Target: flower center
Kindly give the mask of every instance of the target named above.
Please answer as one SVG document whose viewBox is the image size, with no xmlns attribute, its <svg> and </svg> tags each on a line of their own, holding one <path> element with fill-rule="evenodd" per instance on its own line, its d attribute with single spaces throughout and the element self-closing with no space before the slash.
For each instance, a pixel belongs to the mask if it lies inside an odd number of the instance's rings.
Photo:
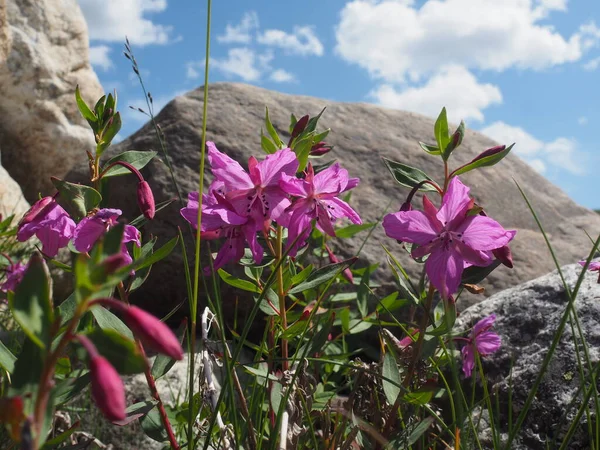
<svg viewBox="0 0 600 450">
<path fill-rule="evenodd" d="M 262 213 L 264 217 L 267 217 L 270 206 L 268 200 L 266 199 L 266 195 L 263 191 L 261 187 L 257 187 L 257 188 L 250 192 L 247 197 L 248 202 L 246 210 L 247 213 L 250 213 L 254 206 L 258 200 L 258 208 Z"/>
</svg>

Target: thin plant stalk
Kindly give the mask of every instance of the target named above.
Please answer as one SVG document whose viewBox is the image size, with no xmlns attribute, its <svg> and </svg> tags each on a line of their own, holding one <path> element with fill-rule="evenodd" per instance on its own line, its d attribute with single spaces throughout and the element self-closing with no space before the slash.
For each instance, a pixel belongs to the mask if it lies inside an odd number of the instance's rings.
<svg viewBox="0 0 600 450">
<path fill-rule="evenodd" d="M 190 313 L 191 317 L 190 330 L 190 346 L 192 352 L 189 359 L 189 405 L 193 405 L 195 364 L 194 357 L 196 337 L 197 315 L 198 296 L 199 290 L 200 266 L 201 232 L 202 208 L 198 207 L 197 221 L 194 274 L 193 295 L 190 302 Z M 199 183 L 198 187 L 199 197 L 201 200 L 203 194 L 205 166 L 206 146 L 207 112 L 208 100 L 209 65 L 210 53 L 211 15 L 212 0 L 207 0 L 206 35 L 205 62 L 203 96 L 203 106 L 201 152 L 199 170 Z M 189 450 L 193 450 L 193 425 L 195 420 L 194 413 L 194 408 L 190 407 L 188 418 L 188 446 Z"/>
<path fill-rule="evenodd" d="M 279 264 L 277 271 L 278 296 L 279 300 L 279 312 L 281 320 L 281 325 L 284 333 L 287 328 L 287 316 L 283 278 L 283 264 Z M 279 225 L 277 228 L 276 261 L 283 261 L 283 246 L 282 241 L 283 231 L 283 227 Z M 283 369 L 284 371 L 289 369 L 288 352 L 288 340 L 283 336 L 281 340 L 282 361 Z"/>
</svg>

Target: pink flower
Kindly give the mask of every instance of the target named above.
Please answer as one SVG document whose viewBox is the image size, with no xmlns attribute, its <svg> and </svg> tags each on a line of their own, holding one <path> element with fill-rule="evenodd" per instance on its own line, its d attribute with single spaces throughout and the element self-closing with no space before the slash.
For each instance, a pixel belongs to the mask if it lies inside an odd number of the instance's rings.
<svg viewBox="0 0 600 450">
<path fill-rule="evenodd" d="M 138 205 L 143 214 L 146 219 L 151 220 L 155 217 L 155 202 L 154 198 L 153 193 L 148 183 L 144 179 L 138 183 L 137 194 L 137 199 Z"/>
<path fill-rule="evenodd" d="M 166 355 L 176 360 L 183 360 L 183 350 L 179 341 L 170 328 L 154 316 L 137 307 L 133 306 L 124 310 L 124 319 L 135 335 L 148 347 L 158 352 Z"/>
<path fill-rule="evenodd" d="M 74 233 L 75 227 L 75 223 L 64 209 L 51 197 L 45 197 L 36 202 L 24 216 L 20 222 L 18 228 L 17 238 L 20 242 L 24 242 L 30 238 L 35 234 L 42 244 L 42 251 L 47 257 L 54 258 L 57 254 L 59 249 L 66 246 Z"/>
<path fill-rule="evenodd" d="M 467 340 L 468 344 L 463 347 L 461 351 L 463 362 L 463 371 L 466 378 L 470 378 L 475 365 L 475 351 L 481 356 L 487 356 L 497 351 L 501 345 L 501 340 L 498 334 L 490 330 L 494 323 L 496 318 L 495 313 L 476 323 L 471 332 L 470 336 Z"/>
<path fill-rule="evenodd" d="M 480 215 L 468 215 L 468 211 L 474 205 L 472 200 L 468 195 L 469 189 L 455 176 L 449 183 L 448 189 L 443 198 L 441 207 L 438 211 L 427 197 L 423 196 L 424 212 L 413 210 L 396 212 L 385 216 L 383 224 L 387 236 L 401 241 L 418 244 L 412 251 L 413 258 L 420 258 L 430 254 L 424 266 L 432 284 L 440 293 L 443 299 L 447 299 L 458 290 L 464 268 L 473 265 L 485 267 L 493 261 L 492 251 L 508 244 L 516 234 L 516 230 L 506 230 L 498 223 L 489 217 Z"/>
<path fill-rule="evenodd" d="M 262 260 L 264 251 L 257 241 L 256 233 L 261 228 L 262 222 L 256 223 L 252 217 L 239 215 L 229 201 L 221 194 L 222 186 L 220 182 L 214 182 L 209 190 L 209 194 L 203 194 L 201 236 L 208 240 L 224 238 L 225 242 L 220 249 L 214 262 L 214 269 L 217 270 L 230 262 L 237 262 L 243 257 L 245 248 L 247 243 L 253 255 L 254 260 L 258 265 Z M 181 209 L 181 215 L 196 228 L 199 203 L 197 192 L 193 192 L 188 195 L 188 205 Z M 210 273 L 210 267 L 206 267 L 205 273 Z"/>
<path fill-rule="evenodd" d="M 78 252 L 89 252 L 100 237 L 112 227 L 117 224 L 117 218 L 123 213 L 118 209 L 101 209 L 92 216 L 87 217 L 81 220 L 74 231 L 73 238 L 73 243 Z M 138 229 L 130 225 L 125 225 L 122 243 L 122 253 L 127 264 L 131 264 L 132 258 L 125 244 L 129 242 L 134 242 L 139 248 L 141 245 L 140 233 Z"/>
<path fill-rule="evenodd" d="M 0 286 L 0 291 L 5 292 L 10 291 L 14 292 L 17 286 L 21 281 L 27 268 L 27 265 L 22 264 L 18 261 L 15 265 L 11 263 L 5 270 L 4 268 L 6 277 L 4 282 Z"/>
<path fill-rule="evenodd" d="M 298 168 L 299 163 L 294 152 L 288 148 L 280 150 L 273 154 L 268 155 L 263 161 L 258 162 L 256 158 L 250 157 L 248 163 L 249 173 L 245 172 L 238 162 L 218 150 L 213 142 L 207 142 L 208 152 L 208 157 L 215 179 L 223 183 L 223 191 L 234 210 L 239 216 L 251 216 L 255 223 L 260 223 L 268 218 L 279 221 L 283 212 L 290 204 L 287 194 L 280 188 L 279 181 L 283 175 L 295 175 Z"/>
<path fill-rule="evenodd" d="M 600 261 L 591 261 L 589 265 L 588 266 L 588 271 L 600 271 Z M 578 262 L 582 267 L 585 266 L 586 260 L 582 260 Z"/>
<path fill-rule="evenodd" d="M 311 230 L 311 220 L 317 220 L 317 229 L 331 236 L 335 236 L 335 231 L 332 223 L 337 219 L 346 217 L 356 224 L 363 223 L 358 215 L 346 202 L 336 197 L 341 193 L 353 188 L 358 184 L 359 178 L 349 178 L 348 172 L 337 163 L 331 166 L 315 175 L 313 166 L 309 163 L 306 172 L 305 178 L 301 179 L 283 174 L 280 183 L 282 189 L 293 196 L 298 197 L 286 211 L 290 216 L 288 228 L 288 247 L 297 239 L 296 243 L 289 252 L 290 256 L 294 256 L 299 248 L 303 246 Z"/>
</svg>

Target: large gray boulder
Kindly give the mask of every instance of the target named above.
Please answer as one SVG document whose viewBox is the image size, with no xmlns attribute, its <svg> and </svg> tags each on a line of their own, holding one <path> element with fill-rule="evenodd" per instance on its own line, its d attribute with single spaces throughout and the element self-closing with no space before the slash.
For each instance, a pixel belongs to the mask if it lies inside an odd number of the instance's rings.
<svg viewBox="0 0 600 450">
<path fill-rule="evenodd" d="M 74 96 L 75 87 L 79 84 L 83 97 L 89 102 L 94 102 L 102 96 L 102 88 L 89 62 L 87 25 L 76 0 L 0 0 L 0 108 L 0 142 L 4 167 L 19 184 L 30 202 L 36 200 L 39 191 L 47 195 L 52 189 L 50 176 L 63 177 L 74 165 L 86 163 L 86 150 L 93 150 L 94 141 L 92 133 L 77 109 Z"/>
<path fill-rule="evenodd" d="M 512 389 L 513 424 L 522 409 L 549 349 L 567 305 L 567 295 L 557 270 L 547 275 L 503 291 L 465 310 L 457 322 L 458 329 L 466 327 L 491 314 L 496 314 L 495 330 L 502 338 L 502 346 L 499 351 L 483 359 L 484 369 L 487 379 L 491 382 L 490 392 L 497 392 L 500 406 L 500 415 L 494 413 L 504 440 L 507 436 L 509 389 Z M 559 446 L 582 403 L 576 350 L 569 321 L 519 435 L 511 449 L 543 449 L 555 438 Z M 597 272 L 586 273 L 574 305 L 588 347 L 593 368 L 600 360 L 600 289 Z M 585 413 L 568 448 L 573 449 L 590 448 Z M 582 270 L 578 263 L 561 268 L 569 288 L 573 289 Z M 480 434 L 484 448 L 491 448 L 491 431 L 485 419 L 488 415 L 484 411 Z M 582 343 L 578 341 L 578 348 L 583 362 Z M 592 410 L 592 418 L 598 413 Z"/>
<path fill-rule="evenodd" d="M 29 208 L 29 204 L 25 199 L 19 185 L 13 180 L 5 169 L 0 164 L 0 221 L 14 214 L 15 218 L 13 222 L 14 225 Z"/>
<path fill-rule="evenodd" d="M 375 222 L 381 217 L 387 204 L 391 200 L 390 212 L 398 210 L 409 191 L 395 183 L 382 162 L 381 156 L 420 168 L 438 180 L 444 175 L 441 159 L 429 156 L 419 146 L 417 141 L 433 142 L 433 120 L 417 114 L 382 108 L 374 105 L 341 103 L 309 97 L 288 95 L 242 84 L 217 83 L 210 86 L 209 94 L 207 139 L 215 141 L 218 148 L 245 165 L 250 154 L 261 158 L 260 131 L 264 126 L 265 105 L 269 107 L 270 116 L 280 135 L 287 137 L 290 113 L 315 115 L 326 106 L 320 125 L 333 129 L 327 141 L 336 147 L 328 157 L 337 159 L 354 176 L 360 177 L 361 183 L 352 192 L 351 204 L 366 222 Z M 541 235 L 513 180 L 517 180 L 528 195 L 549 234 L 561 264 L 572 262 L 586 254 L 589 244 L 585 231 L 593 233 L 600 229 L 600 216 L 574 202 L 562 191 L 533 170 L 512 153 L 500 165 L 463 175 L 463 180 L 472 187 L 472 194 L 488 213 L 506 227 L 519 230 L 512 246 L 515 267 L 512 271 L 501 265 L 483 284 L 488 295 L 552 271 L 552 262 Z M 198 89 L 174 99 L 157 115 L 157 121 L 164 133 L 175 176 L 185 197 L 189 191 L 197 190 L 201 143 L 202 91 Z M 164 312 L 187 296 L 180 256 L 174 255 L 168 262 L 156 265 L 145 288 L 137 298 L 156 312 Z M 381 244 L 387 245 L 397 256 L 410 274 L 417 275 L 421 269 L 396 242 L 386 237 L 382 227 L 378 226 L 360 256 L 359 266 L 377 262 L 382 264 L 375 278 L 389 291 L 395 287 Z M 136 181 L 132 176 L 111 182 L 108 204 L 122 208 L 130 219 L 139 214 L 135 201 Z M 180 205 L 176 203 L 157 214 L 157 218 L 144 229 L 164 240 L 175 235 L 177 226 L 181 226 L 187 236 L 187 226 L 179 214 Z M 154 191 L 157 201 L 175 197 L 176 192 L 166 165 L 158 158 L 143 171 Z M 454 153 L 450 164 L 456 168 L 497 143 L 476 132 L 468 131 L 461 147 Z M 147 124 L 136 133 L 107 151 L 106 158 L 126 150 L 160 150 L 152 125 Z M 367 233 L 363 232 L 342 243 L 336 251 L 340 256 L 353 256 Z M 82 165 L 71 173 L 71 179 L 85 181 L 88 169 Z M 460 301 L 464 307 L 483 298 L 465 296 Z M 193 246 L 188 242 L 188 250 L 193 254 Z"/>
</svg>

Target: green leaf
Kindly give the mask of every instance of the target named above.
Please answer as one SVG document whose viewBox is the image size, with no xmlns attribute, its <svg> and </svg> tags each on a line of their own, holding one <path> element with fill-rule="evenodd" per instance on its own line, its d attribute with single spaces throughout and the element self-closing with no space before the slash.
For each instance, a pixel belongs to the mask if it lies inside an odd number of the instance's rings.
<svg viewBox="0 0 600 450">
<path fill-rule="evenodd" d="M 437 336 L 443 336 L 448 334 L 451 332 L 456 320 L 457 316 L 456 311 L 456 307 L 454 303 L 450 304 L 450 302 L 444 302 L 445 308 L 445 312 L 443 317 L 441 318 L 439 326 L 436 327 L 431 330 L 426 330 L 426 335 Z"/>
<path fill-rule="evenodd" d="M 15 363 L 17 359 L 8 348 L 7 348 L 0 339 L 0 367 L 9 373 L 12 373 L 14 370 Z"/>
<path fill-rule="evenodd" d="M 350 307 L 346 307 L 339 310 L 339 316 L 341 321 L 342 329 L 345 334 L 349 334 L 350 332 Z"/>
<path fill-rule="evenodd" d="M 102 134 L 102 140 L 97 144 L 96 151 L 96 155 L 99 156 L 109 147 L 112 141 L 121 128 L 122 124 L 119 111 L 110 119 L 110 124 L 105 128 Z"/>
<path fill-rule="evenodd" d="M 145 415 L 140 419 L 140 424 L 145 434 L 152 439 L 159 442 L 165 442 L 168 438 L 167 434 L 161 420 L 160 415 L 157 409 L 158 408 L 154 408 Z"/>
<path fill-rule="evenodd" d="M 102 306 L 97 305 L 93 307 L 92 306 L 91 311 L 98 324 L 101 329 L 106 330 L 113 330 L 122 335 L 128 338 L 133 339 L 133 335 L 131 331 L 118 317 L 108 310 Z"/>
<path fill-rule="evenodd" d="M 99 118 L 103 118 L 104 113 L 104 109 L 106 97 L 106 94 L 99 99 L 95 105 L 94 109 L 95 115 Z"/>
<path fill-rule="evenodd" d="M 288 130 L 290 135 L 291 135 L 296 124 L 298 120 L 294 114 L 292 113 L 290 117 L 290 125 Z"/>
<path fill-rule="evenodd" d="M 439 149 L 445 149 L 450 141 L 449 131 L 446 110 L 444 106 L 435 123 L 434 128 L 434 132 L 437 144 Z M 446 160 L 447 158 L 442 151 L 442 157 Z"/>
<path fill-rule="evenodd" d="M 441 155 L 441 151 L 440 150 L 437 146 L 424 143 L 420 141 L 419 140 L 419 144 L 422 149 L 428 153 L 432 155 Z"/>
<path fill-rule="evenodd" d="M 469 163 L 459 168 L 453 172 L 453 175 L 459 175 L 468 172 L 477 168 L 493 166 L 502 160 L 512 149 L 515 144 L 514 143 L 507 147 L 501 151 L 495 152 L 487 156 L 480 157 L 481 155 L 477 157 Z"/>
<path fill-rule="evenodd" d="M 150 266 L 155 263 L 163 259 L 168 256 L 178 243 L 179 235 L 170 240 L 165 244 L 146 258 L 142 258 L 138 261 L 134 262 L 133 266 L 136 271 Z"/>
<path fill-rule="evenodd" d="M 42 348 L 47 347 L 50 342 L 52 325 L 54 321 L 54 312 L 51 298 L 52 294 L 50 273 L 40 253 L 35 252 L 31 259 L 22 280 L 17 287 L 13 295 L 9 295 L 9 305 L 14 318 L 32 341 Z"/>
<path fill-rule="evenodd" d="M 298 172 L 302 171 L 306 168 L 311 148 L 312 150 L 313 140 L 311 135 L 309 135 L 300 139 L 297 138 L 293 146 L 293 150 L 296 155 L 299 162 Z"/>
<path fill-rule="evenodd" d="M 80 394 L 90 383 L 90 375 L 88 371 L 83 372 L 78 372 L 77 376 L 66 378 L 58 382 L 55 388 L 56 401 L 56 405 L 60 406 L 70 401 Z"/>
<path fill-rule="evenodd" d="M 385 246 L 382 246 L 384 250 L 388 256 L 388 263 L 396 280 L 398 283 L 399 289 L 402 296 L 410 300 L 415 304 L 419 304 L 419 297 L 416 291 L 411 283 L 410 279 L 408 275 L 402 266 L 399 262 L 391 253 Z"/>
<path fill-rule="evenodd" d="M 51 181 L 60 194 L 57 198 L 57 202 L 62 206 L 77 220 L 84 218 L 88 212 L 97 207 L 100 203 L 102 199 L 100 193 L 91 187 L 67 182 L 51 176 Z"/>
<path fill-rule="evenodd" d="M 311 273 L 305 281 L 289 290 L 288 294 L 294 294 L 302 292 L 306 290 L 314 288 L 332 279 L 356 261 L 356 257 L 344 261 L 324 266 Z"/>
<path fill-rule="evenodd" d="M 278 148 L 282 147 L 283 143 L 277 133 L 270 120 L 268 107 L 266 107 L 266 109 L 265 124 L 268 132 L 272 139 L 274 143 Z"/>
<path fill-rule="evenodd" d="M 89 107 L 86 103 L 82 98 L 80 92 L 78 85 L 75 92 L 76 102 L 79 110 L 81 114 L 88 122 L 95 123 L 97 120 L 97 118 Z"/>
<path fill-rule="evenodd" d="M 335 319 L 335 315 L 331 312 L 322 327 L 316 335 L 310 340 L 309 344 L 309 350 L 307 355 L 309 356 L 322 351 L 323 347 L 328 340 L 329 335 Z M 302 351 L 297 353 L 300 355 L 303 355 Z M 303 346 L 301 349 L 305 348 Z"/>
<path fill-rule="evenodd" d="M 271 383 L 270 401 L 273 412 L 278 412 L 281 406 L 284 395 L 281 382 L 279 381 Z"/>
<path fill-rule="evenodd" d="M 267 378 L 271 381 L 279 382 L 280 380 L 274 375 L 268 372 L 266 367 L 255 368 L 248 366 L 242 366 L 244 370 L 258 378 L 258 381 L 263 385 Z"/>
<path fill-rule="evenodd" d="M 266 136 L 262 133 L 262 129 L 261 132 L 261 145 L 263 149 L 267 154 L 271 154 L 275 153 L 278 149 L 276 145 Z"/>
<path fill-rule="evenodd" d="M 271 305 L 274 305 L 277 309 L 279 300 L 277 295 L 270 287 L 264 295 L 261 300 L 259 306 L 260 310 L 267 315 L 273 316 L 278 315 L 278 311 Z M 255 302 L 257 302 L 260 296 L 253 296 Z"/>
<path fill-rule="evenodd" d="M 362 231 L 372 228 L 376 223 L 364 223 L 359 225 L 357 224 L 351 224 L 345 227 L 335 230 L 336 237 L 341 238 L 350 238 Z"/>
<path fill-rule="evenodd" d="M 370 270 L 367 270 L 362 276 L 360 282 L 357 293 L 357 307 L 359 312 L 363 318 L 368 315 L 368 302 L 370 297 L 371 291 L 369 284 L 370 274 Z"/>
<path fill-rule="evenodd" d="M 148 400 L 139 402 L 129 406 L 126 410 L 126 418 L 120 421 L 112 422 L 115 425 L 120 426 L 124 426 L 129 424 L 135 420 L 142 417 L 152 410 L 157 403 L 157 400 Z"/>
<path fill-rule="evenodd" d="M 163 354 L 156 355 L 156 357 L 152 366 L 151 372 L 156 381 L 157 380 L 169 372 L 170 369 L 172 368 L 176 361 L 173 359 Z M 187 329 L 187 321 L 184 321 L 179 327 L 175 334 L 178 338 L 179 342 L 183 345 Z"/>
<path fill-rule="evenodd" d="M 139 216 L 132 220 L 129 224 L 139 229 L 143 227 L 148 221 L 142 213 Z M 155 212 L 157 213 L 171 204 L 177 200 L 176 198 L 172 198 L 158 203 L 157 202 Z"/>
<path fill-rule="evenodd" d="M 230 274 L 223 269 L 219 269 L 218 273 L 221 279 L 227 284 L 249 292 L 258 293 L 262 292 L 256 285 L 249 281 L 240 279 Z"/>
<path fill-rule="evenodd" d="M 392 352 L 391 348 L 388 347 L 388 351 L 385 353 L 382 368 L 382 382 L 384 393 L 389 404 L 393 405 L 396 401 L 400 393 L 400 373 L 395 356 Z"/>
<path fill-rule="evenodd" d="M 395 179 L 400 184 L 407 187 L 412 188 L 416 187 L 420 183 L 427 180 L 429 181 L 433 181 L 429 176 L 419 169 L 397 162 L 384 158 L 383 159 L 384 163 Z M 424 191 L 431 191 L 438 192 L 430 183 L 425 183 L 419 187 L 419 190 Z"/>
<path fill-rule="evenodd" d="M 43 369 L 44 362 L 42 349 L 30 339 L 26 337 L 24 341 L 22 349 L 17 358 L 12 376 L 12 382 L 10 386 L 8 396 L 14 396 L 37 391 L 38 386 Z"/>
<path fill-rule="evenodd" d="M 312 272 L 313 268 L 312 264 L 310 264 L 300 272 L 295 275 L 291 278 L 291 281 L 292 285 L 296 285 L 306 280 Z"/>
<path fill-rule="evenodd" d="M 465 130 L 465 124 L 462 120 L 459 126 L 453 135 L 452 135 L 448 144 L 445 148 L 442 153 L 442 157 L 446 160 L 448 159 L 450 155 L 455 149 L 459 147 L 462 142 L 464 136 Z"/>
<path fill-rule="evenodd" d="M 120 161 L 127 162 L 137 169 L 140 170 L 148 164 L 157 154 L 157 152 L 151 151 L 137 151 L 131 150 L 117 155 L 109 160 L 104 165 L 104 167 L 108 167 L 113 163 Z M 102 178 L 104 178 L 124 175 L 132 173 L 127 168 L 120 165 L 115 165 L 106 171 Z"/>
<path fill-rule="evenodd" d="M 500 260 L 496 259 L 489 265 L 484 267 L 472 266 L 469 267 L 464 270 L 461 279 L 461 284 L 477 284 L 481 282 L 501 264 Z"/>
<path fill-rule="evenodd" d="M 113 329 L 106 329 L 96 328 L 87 335 L 97 348 L 100 354 L 106 358 L 121 375 L 131 375 L 144 372 L 146 364 L 145 358 L 140 351 L 139 347 L 133 340 L 122 335 Z"/>
</svg>

